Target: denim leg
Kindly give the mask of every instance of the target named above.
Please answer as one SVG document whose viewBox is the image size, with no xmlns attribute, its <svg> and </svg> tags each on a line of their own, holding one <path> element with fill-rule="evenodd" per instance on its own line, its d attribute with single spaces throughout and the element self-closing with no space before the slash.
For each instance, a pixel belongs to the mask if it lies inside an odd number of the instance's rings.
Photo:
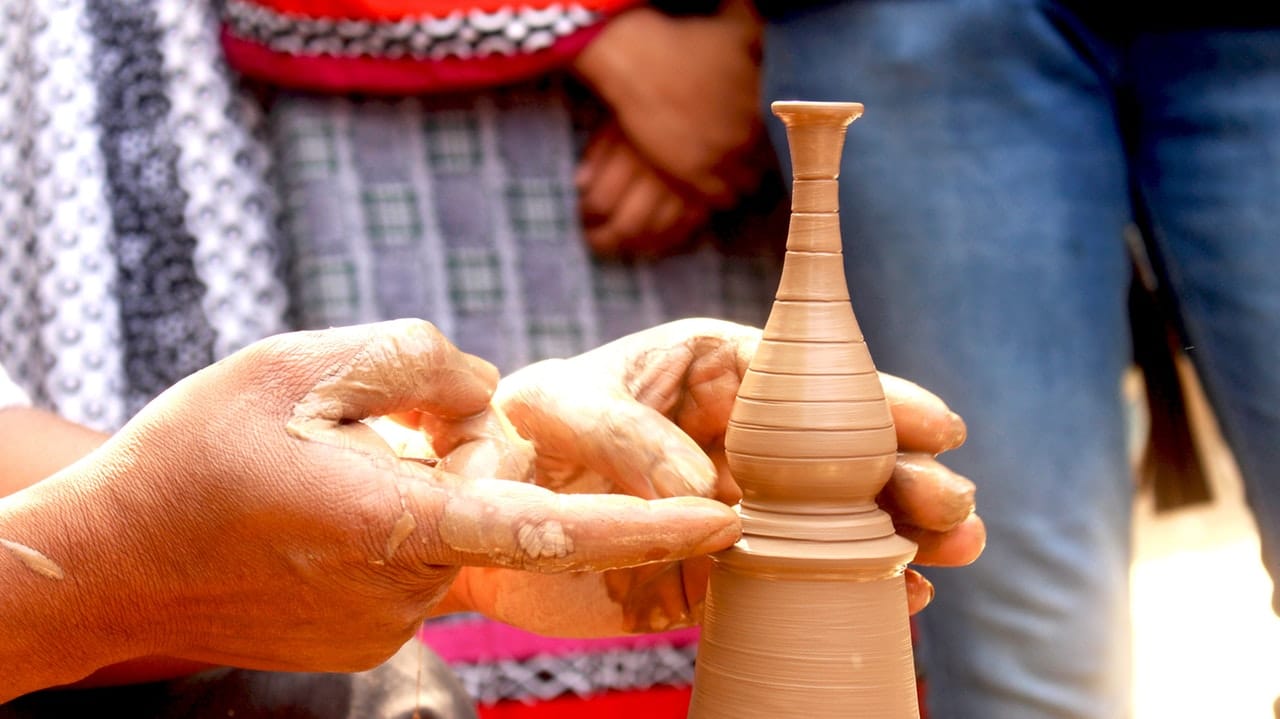
<svg viewBox="0 0 1280 719">
<path fill-rule="evenodd" d="M 866 103 L 866 115 L 849 128 L 841 180 L 841 220 L 850 290 L 870 348 L 879 368 L 911 378 L 938 393 L 969 422 L 969 444 L 943 459 L 978 483 L 978 505 L 990 531 L 987 551 L 973 567 L 925 571 L 938 587 L 935 601 L 919 618 L 931 716 L 937 719 L 1113 719 L 1127 714 L 1129 675 L 1128 579 L 1131 485 L 1119 387 L 1130 353 L 1125 300 L 1129 271 L 1121 234 L 1130 215 L 1124 154 L 1102 65 L 1106 62 L 1065 18 L 1046 16 L 1041 2 L 910 2 L 845 2 L 784 18 L 765 31 L 765 99 L 857 100 Z M 785 141 L 776 122 L 770 128 L 785 163 Z"/>
<path fill-rule="evenodd" d="M 1242 471 L 1248 500 L 1258 521 L 1264 559 L 1273 578 L 1280 577 L 1280 29 L 1157 33 L 1139 35 L 1132 52 L 1138 115 L 1135 171 L 1152 218 L 1154 240 L 1169 269 L 1168 279 L 1178 298 L 1189 347 Z M 1280 596 L 1273 596 L 1273 603 L 1280 611 Z"/>
</svg>

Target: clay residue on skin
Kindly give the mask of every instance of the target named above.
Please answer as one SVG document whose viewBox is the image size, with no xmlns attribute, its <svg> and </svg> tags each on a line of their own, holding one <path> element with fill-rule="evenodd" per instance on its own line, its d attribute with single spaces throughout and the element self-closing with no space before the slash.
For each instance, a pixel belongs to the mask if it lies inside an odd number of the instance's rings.
<svg viewBox="0 0 1280 719">
<path fill-rule="evenodd" d="M 523 524 L 517 529 L 516 536 L 518 548 L 524 555 L 535 559 L 564 558 L 572 554 L 574 549 L 572 539 L 565 532 L 560 522 L 553 520 L 547 520 L 532 524 Z"/>
<path fill-rule="evenodd" d="M 402 544 L 412 533 L 417 525 L 416 520 L 413 514 L 405 510 L 396 521 L 387 540 L 385 551 L 385 561 L 391 561 L 395 553 Z"/>
<path fill-rule="evenodd" d="M 898 457 L 888 489 L 881 497 L 881 504 L 904 509 L 904 514 L 913 518 L 913 523 L 923 528 L 936 531 L 946 531 L 965 521 L 976 509 L 976 485 L 969 479 L 952 471 L 930 455 L 919 453 L 901 453 Z"/>
<path fill-rule="evenodd" d="M 456 551 L 485 556 L 504 566 L 531 569 L 546 572 L 563 570 L 573 566 L 575 544 L 570 535 L 570 529 L 534 505 L 530 498 L 512 494 L 506 497 L 506 506 L 500 509 L 463 494 L 451 497 L 438 528 L 440 538 Z"/>
<path fill-rule="evenodd" d="M 420 410 L 453 417 L 467 417 L 481 412 L 487 405 L 497 378 L 497 370 L 485 361 L 461 352 L 449 345 L 433 326 L 421 320 L 399 320 L 383 323 L 385 334 L 373 337 L 341 367 L 320 382 L 296 404 L 285 430 L 293 437 L 358 450 L 373 437 L 373 433 L 344 431 L 344 425 L 371 415 L 407 410 L 398 403 L 404 397 L 420 398 L 425 404 Z M 385 447 L 375 447 L 375 453 L 385 451 Z"/>
<path fill-rule="evenodd" d="M 532 481 L 534 454 L 532 444 L 519 435 L 506 417 L 500 411 L 491 408 L 472 417 L 453 421 L 430 421 L 424 427 L 431 436 L 437 452 L 443 453 L 440 465 L 441 469 L 468 477 L 490 477 L 521 481 Z"/>
<path fill-rule="evenodd" d="M 65 578 L 65 573 L 59 565 L 37 550 L 9 540 L 0 539 L 0 544 L 29 569 L 46 578 L 54 580 L 61 580 Z"/>
</svg>

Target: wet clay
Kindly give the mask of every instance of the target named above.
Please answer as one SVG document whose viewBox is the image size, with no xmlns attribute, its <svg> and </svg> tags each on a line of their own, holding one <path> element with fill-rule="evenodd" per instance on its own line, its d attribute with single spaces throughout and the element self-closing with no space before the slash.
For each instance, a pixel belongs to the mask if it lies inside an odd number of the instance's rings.
<svg viewBox="0 0 1280 719">
<path fill-rule="evenodd" d="M 725 445 L 730 472 L 744 494 L 739 510 L 744 534 L 737 544 L 713 557 L 690 714 L 695 719 L 758 717 L 858 717 L 862 719 L 916 719 L 918 712 L 903 570 L 915 553 L 915 544 L 895 534 L 891 520 L 874 502 L 893 470 L 897 449 L 895 429 L 883 389 L 849 301 L 839 233 L 837 180 L 846 127 L 862 113 L 861 104 L 778 102 L 772 108 L 786 125 L 793 163 L 792 218 L 783 273 L 773 309 L 730 416 Z"/>
<path fill-rule="evenodd" d="M 0 545 L 6 549 L 17 559 L 29 569 L 46 578 L 54 580 L 63 580 L 66 574 L 59 565 L 37 550 L 9 540 L 0 539 Z"/>
<path fill-rule="evenodd" d="M 417 525 L 416 519 L 410 511 L 404 510 L 393 526 L 386 543 L 385 552 L 385 561 L 391 561 L 399 547 L 412 533 Z"/>
</svg>

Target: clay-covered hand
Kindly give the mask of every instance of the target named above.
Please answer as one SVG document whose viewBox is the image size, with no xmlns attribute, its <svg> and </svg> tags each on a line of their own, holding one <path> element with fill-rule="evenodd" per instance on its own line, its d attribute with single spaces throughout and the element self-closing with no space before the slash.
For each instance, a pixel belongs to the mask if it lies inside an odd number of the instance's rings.
<svg viewBox="0 0 1280 719">
<path fill-rule="evenodd" d="M 728 0 L 716 16 L 670 18 L 648 7 L 630 10 L 609 21 L 599 35 L 575 59 L 575 69 L 610 108 L 627 137 L 654 166 L 717 207 L 728 207 L 742 191 L 758 180 L 759 172 L 748 158 L 764 133 L 760 117 L 758 78 L 760 24 L 748 0 Z"/>
<path fill-rule="evenodd" d="M 717 320 L 694 319 L 675 322 L 634 334 L 574 358 L 536 363 L 502 380 L 494 401 L 535 448 L 534 482 L 561 492 L 622 492 L 644 498 L 695 495 L 735 503 L 740 495 L 728 472 L 723 450 L 725 430 L 738 386 L 759 341 L 760 330 Z M 690 624 L 699 617 L 709 566 L 706 558 L 594 574 L 542 577 L 496 569 L 465 569 L 455 586 L 462 605 L 516 625 L 551 634 L 589 636 L 658 630 Z M 881 498 L 901 531 L 920 542 L 919 564 L 963 565 L 978 557 L 985 541 L 985 529 L 974 511 L 974 485 L 932 458 L 963 443 L 965 423 L 936 396 L 903 379 L 881 375 L 903 453 Z M 918 611 L 932 598 L 932 587 L 910 569 L 906 582 L 911 611 Z"/>
<path fill-rule="evenodd" d="M 584 237 L 589 247 L 598 255 L 606 257 L 655 258 L 669 254 L 690 242 L 696 233 L 709 219 L 709 207 L 703 200 L 688 195 L 655 169 L 631 144 L 615 125 L 608 124 L 593 136 L 581 160 L 576 178 Z"/>
<path fill-rule="evenodd" d="M 149 654 L 275 670 L 352 670 L 368 668 L 394 653 L 413 633 L 465 564 L 550 572 L 598 570 L 700 554 L 730 545 L 740 532 L 736 516 L 721 503 L 690 497 L 649 502 L 632 496 L 564 496 L 530 484 L 490 479 L 466 480 L 423 462 L 399 457 L 362 419 L 412 410 L 456 421 L 484 413 L 498 377 L 491 365 L 458 351 L 425 321 L 403 321 L 277 336 L 251 346 L 172 387 L 92 455 L 49 480 L 7 499 L 13 517 L 0 512 L 5 539 L 42 552 L 64 575 L 55 581 L 29 573 L 34 587 L 101 588 L 85 613 L 48 624 L 49 631 L 73 636 L 78 648 L 101 632 L 109 640 L 98 655 L 99 665 Z M 81 543 L 66 544 L 80 526 L 92 528 Z M 49 653 L 66 651 L 64 644 L 49 642 Z"/>
<path fill-rule="evenodd" d="M 966 429 L 962 419 L 948 408 L 936 395 L 907 380 L 881 372 L 881 380 L 893 417 L 897 433 L 899 452 L 892 476 L 877 499 L 878 504 L 892 516 L 898 533 L 916 542 L 918 546 L 914 564 L 926 566 L 964 566 L 976 560 L 986 545 L 986 528 L 975 509 L 975 484 L 936 460 L 936 455 L 960 446 L 965 439 Z M 928 604 L 934 593 L 932 585 L 914 569 L 907 568 L 906 583 L 910 612 L 918 612 Z"/>
</svg>

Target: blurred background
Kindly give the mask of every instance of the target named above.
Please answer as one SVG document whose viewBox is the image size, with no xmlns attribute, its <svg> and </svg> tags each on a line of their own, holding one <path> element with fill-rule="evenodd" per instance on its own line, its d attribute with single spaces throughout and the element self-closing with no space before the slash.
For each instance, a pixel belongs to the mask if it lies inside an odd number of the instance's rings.
<svg viewBox="0 0 1280 719">
<path fill-rule="evenodd" d="M 1193 437 L 1198 445 L 1211 500 L 1157 512 L 1154 491 L 1142 490 L 1135 505 L 1132 599 L 1134 648 L 1134 719 L 1273 719 L 1273 705 L 1280 693 L 1280 622 L 1270 610 L 1271 584 L 1261 564 L 1256 527 L 1246 507 L 1237 471 L 1193 378 L 1183 365 L 1179 366 Z"/>
</svg>

